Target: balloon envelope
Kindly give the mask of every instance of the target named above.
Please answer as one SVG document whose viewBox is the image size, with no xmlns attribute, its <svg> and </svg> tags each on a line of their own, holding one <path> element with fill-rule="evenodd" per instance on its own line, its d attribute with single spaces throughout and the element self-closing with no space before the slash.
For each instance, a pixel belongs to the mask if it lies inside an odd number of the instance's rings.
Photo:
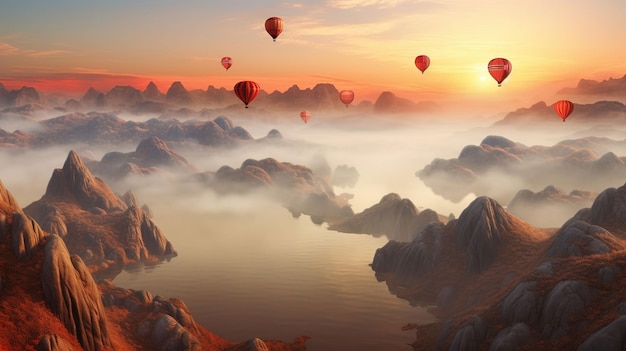
<svg viewBox="0 0 626 351">
<path fill-rule="evenodd" d="M 564 123 L 566 119 L 571 113 L 572 113 L 574 108 L 574 104 L 571 102 L 567 100 L 559 100 L 553 106 L 556 113 L 560 116 L 563 121 Z"/>
<path fill-rule="evenodd" d="M 223 67 L 227 70 L 232 66 L 232 61 L 231 57 L 224 57 L 221 59 L 221 63 Z"/>
<path fill-rule="evenodd" d="M 278 17 L 269 17 L 265 22 L 265 28 L 267 32 L 273 39 L 273 41 L 276 41 L 276 38 L 280 35 L 283 30 L 284 23 L 282 19 Z"/>
<path fill-rule="evenodd" d="M 311 113 L 309 111 L 305 110 L 300 113 L 300 117 L 304 122 L 306 124 L 310 118 L 311 117 Z"/>
<path fill-rule="evenodd" d="M 430 63 L 430 60 L 428 56 L 424 55 L 420 55 L 415 58 L 415 64 L 416 66 L 422 73 L 423 74 L 425 70 L 429 67 Z"/>
<path fill-rule="evenodd" d="M 504 58 L 494 58 L 489 62 L 488 66 L 488 70 L 490 74 L 497 82 L 500 87 L 501 83 L 507 78 L 511 71 L 512 67 L 510 61 Z"/>
<path fill-rule="evenodd" d="M 348 106 L 354 99 L 354 92 L 350 90 L 341 90 L 339 94 L 340 99 L 348 108 Z"/>
<path fill-rule="evenodd" d="M 237 97 L 244 103 L 246 108 L 248 108 L 248 104 L 254 100 L 258 94 L 260 89 L 259 85 L 255 82 L 251 81 L 241 81 L 236 83 L 234 87 L 234 91 Z"/>
</svg>

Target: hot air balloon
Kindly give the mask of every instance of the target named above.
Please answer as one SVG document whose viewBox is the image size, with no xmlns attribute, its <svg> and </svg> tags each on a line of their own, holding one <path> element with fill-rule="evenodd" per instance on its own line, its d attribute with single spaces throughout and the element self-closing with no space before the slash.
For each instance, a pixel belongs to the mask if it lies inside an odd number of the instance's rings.
<svg viewBox="0 0 626 351">
<path fill-rule="evenodd" d="M 567 100 L 559 100 L 553 106 L 556 113 L 560 116 L 563 121 L 564 123 L 566 119 L 571 113 L 572 113 L 574 108 L 574 104 L 571 102 Z"/>
<path fill-rule="evenodd" d="M 278 17 L 269 17 L 265 22 L 265 28 L 268 33 L 273 39 L 273 41 L 276 41 L 276 38 L 280 35 L 283 30 L 284 23 L 282 19 Z"/>
<path fill-rule="evenodd" d="M 221 63 L 223 67 L 227 70 L 232 66 L 232 61 L 231 57 L 224 57 L 221 59 Z"/>
<path fill-rule="evenodd" d="M 237 97 L 245 104 L 245 108 L 248 108 L 248 104 L 253 101 L 256 97 L 260 89 L 259 85 L 255 82 L 251 81 L 241 81 L 236 83 L 234 87 L 234 91 Z"/>
<path fill-rule="evenodd" d="M 424 55 L 420 55 L 415 58 L 415 65 L 422 73 L 423 74 L 425 70 L 429 67 L 430 63 L 430 59 L 428 56 Z"/>
<path fill-rule="evenodd" d="M 490 74 L 497 82 L 500 88 L 502 81 L 507 78 L 511 71 L 512 67 L 511 62 L 504 58 L 494 58 L 489 62 L 488 66 L 488 70 Z"/>
<path fill-rule="evenodd" d="M 340 100 L 346 105 L 346 109 L 350 103 L 354 100 L 354 92 L 350 90 L 342 90 L 341 92 L 340 90 L 339 96 Z"/>
<path fill-rule="evenodd" d="M 310 118 L 311 117 L 311 113 L 309 111 L 305 110 L 300 113 L 300 117 L 304 122 L 306 124 Z"/>
</svg>

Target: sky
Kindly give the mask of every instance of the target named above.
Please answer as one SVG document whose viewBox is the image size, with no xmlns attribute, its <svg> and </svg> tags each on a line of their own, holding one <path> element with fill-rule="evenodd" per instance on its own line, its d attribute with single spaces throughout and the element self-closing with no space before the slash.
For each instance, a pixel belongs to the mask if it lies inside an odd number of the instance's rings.
<svg viewBox="0 0 626 351">
<path fill-rule="evenodd" d="M 83 94 L 91 85 L 104 92 L 117 85 L 130 85 L 143 90 L 149 81 L 154 81 L 164 93 L 173 81 L 180 81 L 188 89 L 205 89 L 211 85 L 231 89 L 239 80 L 254 80 L 267 92 L 286 90 L 294 84 L 305 90 L 319 83 L 333 83 L 339 90 L 350 89 L 355 92 L 355 103 L 364 100 L 374 101 L 381 92 L 389 91 L 414 101 L 439 101 L 452 104 L 465 103 L 526 106 L 538 101 L 554 102 L 558 89 L 575 86 L 581 78 L 600 80 L 623 77 L 626 72 L 625 24 L 626 0 L 527 0 L 523 1 L 467 0 L 438 0 L 408 1 L 398 0 L 224 1 L 111 0 L 105 1 L 36 0 L 4 1 L 0 13 L 0 83 L 11 90 L 30 85 L 47 92 L 60 90 Z M 494 57 L 505 57 L 513 64 L 511 73 L 499 89 L 487 70 L 487 63 Z M 286 25 L 275 43 L 265 31 L 263 22 L 271 16 L 281 17 Z M 432 63 L 423 75 L 414 65 L 415 56 L 429 55 Z M 232 56 L 233 66 L 227 71 L 219 64 L 222 56 Z"/>
</svg>

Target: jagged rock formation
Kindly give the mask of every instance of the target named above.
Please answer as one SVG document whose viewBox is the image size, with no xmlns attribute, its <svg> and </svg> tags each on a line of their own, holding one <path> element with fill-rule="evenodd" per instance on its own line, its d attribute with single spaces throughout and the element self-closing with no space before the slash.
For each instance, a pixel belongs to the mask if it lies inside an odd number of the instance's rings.
<svg viewBox="0 0 626 351">
<path fill-rule="evenodd" d="M 331 223 L 328 229 L 342 232 L 371 234 L 375 236 L 386 235 L 390 240 L 394 240 L 406 242 L 411 241 L 420 230 L 430 223 L 437 222 L 443 222 L 446 220 L 435 212 L 429 209 L 420 212 L 409 199 L 403 199 L 397 194 L 391 193 L 386 195 L 375 205 L 366 209 L 362 212 L 350 217 Z"/>
<path fill-rule="evenodd" d="M 626 312 L 622 292 L 626 277 L 622 272 L 626 261 L 626 245 L 623 228 L 626 221 L 625 200 L 626 186 L 604 190 L 590 208 L 581 209 L 552 235 L 537 230 L 509 214 L 492 200 L 484 198 L 471 204 L 458 218 L 445 226 L 433 224 L 410 243 L 391 242 L 377 251 L 372 267 L 388 283 L 403 284 L 404 288 L 395 290 L 397 295 L 413 302 L 428 303 L 427 297 L 434 299 L 433 291 L 438 291 L 436 314 L 454 318 L 433 326 L 417 326 L 415 349 L 435 349 L 536 350 L 569 349 L 588 350 L 621 348 L 626 326 L 621 315 Z M 456 267 L 464 261 L 463 267 L 471 267 L 474 261 L 473 281 L 464 280 Z M 483 252 L 479 260 L 473 259 L 472 250 L 461 256 L 458 252 L 470 248 L 474 239 Z M 427 237 L 431 237 L 429 246 L 423 243 Z M 490 264 L 483 259 L 491 257 L 494 261 Z M 491 285 L 488 293 L 484 291 L 485 285 Z"/>
<path fill-rule="evenodd" d="M 143 211 L 132 194 L 125 196 L 127 203 L 112 191 L 105 182 L 93 176 L 75 151 L 70 151 L 63 168 L 54 171 L 45 193 L 40 200 L 34 202 L 25 208 L 25 212 L 44 225 L 43 230 L 56 233 L 62 236 L 71 252 L 78 254 L 93 271 L 135 261 L 151 260 L 177 254 L 172 245 L 150 218 L 150 214 Z"/>
<path fill-rule="evenodd" d="M 33 87 L 29 87 L 25 86 L 17 90 L 6 90 L 3 85 L 0 90 L 0 107 L 18 107 L 23 105 L 34 104 L 38 105 L 45 104 L 45 100 L 41 94 Z"/>
<path fill-rule="evenodd" d="M 45 334 L 42 338 L 37 346 L 37 351 L 75 351 L 71 344 L 62 338 L 55 334 Z"/>
<path fill-rule="evenodd" d="M 598 192 L 626 178 L 626 159 L 607 151 L 607 145 L 616 145 L 616 141 L 608 139 L 586 138 L 561 142 L 551 147 L 541 146 L 526 146 L 498 136 L 488 136 L 477 146 L 469 145 L 463 148 L 457 159 L 436 159 L 415 174 L 436 193 L 452 201 L 459 201 L 471 193 L 489 196 L 506 205 L 516 193 L 510 186 L 504 187 L 497 184 L 521 184 L 530 188 L 545 188 L 555 183 L 561 188 L 584 189 L 581 193 L 588 192 Z M 598 156 L 598 152 L 605 152 L 603 156 Z"/>
<path fill-rule="evenodd" d="M 151 137 L 141 141 L 134 152 L 127 153 L 115 152 L 110 152 L 104 155 L 99 163 L 91 163 L 90 167 L 95 173 L 104 176 L 107 180 L 114 181 L 119 180 L 131 174 L 147 175 L 157 172 L 164 172 L 187 173 L 195 172 L 195 167 L 188 162 L 184 157 L 171 150 L 165 142 L 157 137 Z"/>
<path fill-rule="evenodd" d="M 274 198 L 291 211 L 294 216 L 298 216 L 303 213 L 311 216 L 312 220 L 317 223 L 335 220 L 353 215 L 352 210 L 346 200 L 334 194 L 332 188 L 326 180 L 315 175 L 312 170 L 304 166 L 292 164 L 287 162 L 280 162 L 271 158 L 259 160 L 248 159 L 244 161 L 239 169 L 234 169 L 228 166 L 223 166 L 214 173 L 199 174 L 198 178 L 219 192 L 225 193 L 236 192 L 245 192 L 262 189 L 268 192 L 270 197 Z"/>
<path fill-rule="evenodd" d="M 108 335 L 106 317 L 97 287 L 91 275 L 79 257 L 75 255 L 71 257 L 61 238 L 53 234 L 48 240 L 45 248 L 41 279 L 46 303 L 49 307 L 61 320 L 72 334 L 76 335 L 84 349 L 97 351 L 112 346 Z"/>
<path fill-rule="evenodd" d="M 160 101 L 164 100 L 165 96 L 159 89 L 154 82 L 149 82 L 149 84 L 148 84 L 143 92 L 143 97 L 148 100 L 156 101 Z"/>
<path fill-rule="evenodd" d="M 554 227 L 559 225 L 574 215 L 579 209 L 590 206 L 597 195 L 595 192 L 574 190 L 568 194 L 553 186 L 548 186 L 540 191 L 535 193 L 528 189 L 520 190 L 513 198 L 506 209 L 513 214 L 538 227 Z"/>
<path fill-rule="evenodd" d="M 176 105 L 192 105 L 194 102 L 194 97 L 190 93 L 190 92 L 185 89 L 181 82 L 177 81 L 172 84 L 166 93 L 165 98 L 165 102 Z"/>
</svg>

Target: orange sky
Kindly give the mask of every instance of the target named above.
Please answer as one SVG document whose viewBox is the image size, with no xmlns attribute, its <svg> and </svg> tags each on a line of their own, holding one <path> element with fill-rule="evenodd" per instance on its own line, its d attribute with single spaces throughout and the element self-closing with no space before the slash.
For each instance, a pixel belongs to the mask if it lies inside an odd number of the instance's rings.
<svg viewBox="0 0 626 351">
<path fill-rule="evenodd" d="M 231 89 L 239 80 L 255 80 L 265 91 L 284 90 L 295 84 L 304 89 L 319 83 L 333 83 L 338 89 L 354 89 L 357 103 L 364 99 L 373 100 L 384 90 L 415 101 L 432 100 L 461 104 L 493 104 L 497 106 L 524 106 L 540 100 L 552 102 L 558 89 L 573 86 L 582 78 L 602 80 L 626 74 L 626 28 L 623 24 L 626 2 L 622 0 L 602 0 L 594 2 L 583 0 L 560 1 L 528 0 L 512 4 L 491 0 L 441 0 L 419 1 L 385 0 L 336 0 L 297 2 L 271 1 L 226 2 L 145 0 L 127 1 L 113 0 L 102 3 L 34 0 L 6 5 L 0 14 L 0 82 L 12 89 L 26 85 L 47 91 L 65 88 L 80 94 L 91 86 L 105 91 L 116 85 L 131 85 L 143 90 L 148 81 L 155 81 L 163 92 L 175 81 L 180 81 L 189 89 L 205 89 L 210 85 Z M 512 72 L 500 89 L 487 72 L 487 62 L 494 57 L 505 57 L 512 62 Z M 274 43 L 263 28 L 265 18 L 279 15 L 285 22 L 285 30 Z M 431 65 L 423 76 L 414 65 L 414 57 L 426 53 L 431 59 Z M 233 66 L 228 72 L 219 64 L 222 56 L 233 57 Z"/>
</svg>

